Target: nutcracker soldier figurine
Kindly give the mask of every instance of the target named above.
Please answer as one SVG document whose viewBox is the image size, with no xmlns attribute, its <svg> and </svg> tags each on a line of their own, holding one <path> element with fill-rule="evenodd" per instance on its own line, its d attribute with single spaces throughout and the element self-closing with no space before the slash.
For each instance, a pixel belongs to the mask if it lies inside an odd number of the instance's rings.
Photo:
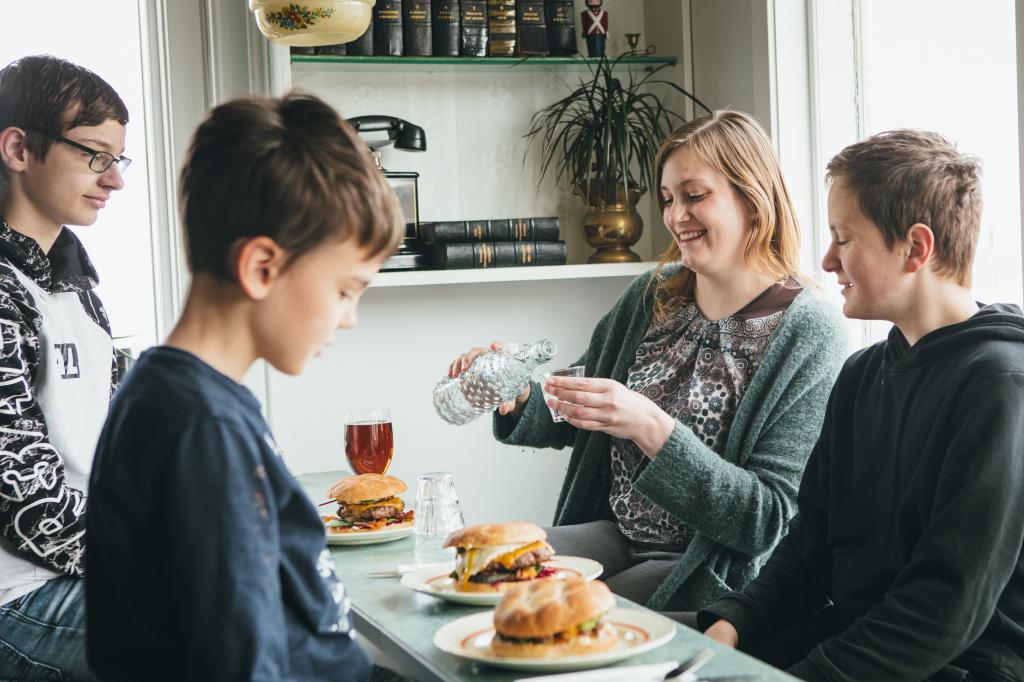
<svg viewBox="0 0 1024 682">
<path fill-rule="evenodd" d="M 604 57 L 608 30 L 608 12 L 602 8 L 603 0 L 585 0 L 587 9 L 581 13 L 583 36 L 586 40 L 588 56 L 592 58 Z"/>
</svg>

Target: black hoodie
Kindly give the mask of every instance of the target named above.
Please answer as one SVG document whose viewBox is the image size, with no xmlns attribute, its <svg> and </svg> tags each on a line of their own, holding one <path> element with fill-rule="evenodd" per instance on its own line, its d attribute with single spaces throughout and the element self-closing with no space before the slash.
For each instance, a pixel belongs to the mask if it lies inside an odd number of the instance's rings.
<svg viewBox="0 0 1024 682">
<path fill-rule="evenodd" d="M 923 680 L 950 665 L 970 672 L 970 680 L 1024 680 L 1024 566 L 1021 555 L 1024 532 L 1024 317 L 1015 305 L 989 305 L 964 322 L 934 330 L 912 347 L 895 327 L 887 339 L 852 355 L 832 391 L 822 432 L 805 471 L 798 498 L 798 516 L 758 578 L 741 593 L 730 594 L 700 614 L 702 625 L 722 616 L 737 626 L 741 645 L 817 613 L 832 635 L 789 671 L 805 680 Z"/>
</svg>

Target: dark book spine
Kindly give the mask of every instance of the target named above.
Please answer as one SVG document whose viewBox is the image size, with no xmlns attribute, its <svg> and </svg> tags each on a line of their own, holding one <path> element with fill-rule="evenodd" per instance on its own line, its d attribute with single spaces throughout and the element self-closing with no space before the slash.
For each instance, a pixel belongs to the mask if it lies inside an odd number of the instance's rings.
<svg viewBox="0 0 1024 682">
<path fill-rule="evenodd" d="M 489 40 L 487 5 L 487 0 L 460 0 L 460 56 L 471 56 L 482 57 L 487 55 Z"/>
<path fill-rule="evenodd" d="M 545 7 L 543 0 L 516 0 L 516 44 L 517 54 L 524 56 L 543 56 L 549 54 L 548 40 L 546 30 Z"/>
<path fill-rule="evenodd" d="M 374 23 L 376 22 L 371 21 L 366 31 L 357 39 L 347 44 L 348 54 L 355 56 L 372 56 L 374 53 Z"/>
<path fill-rule="evenodd" d="M 460 11 L 459 0 L 433 0 L 433 56 L 459 56 L 460 24 Z"/>
<path fill-rule="evenodd" d="M 432 15 L 431 0 L 403 0 L 403 16 L 404 56 L 431 56 L 433 48 L 432 35 Z"/>
<path fill-rule="evenodd" d="M 546 27 L 550 54 L 554 56 L 569 56 L 577 53 L 577 48 L 575 26 L 575 13 L 572 0 L 546 0 Z"/>
<path fill-rule="evenodd" d="M 377 0 L 374 9 L 373 43 L 375 55 L 390 56 L 403 56 L 402 7 L 402 0 Z"/>
<path fill-rule="evenodd" d="M 440 244 L 434 248 L 434 266 L 441 269 L 482 268 L 547 265 L 560 265 L 566 263 L 566 247 L 564 242 L 501 242 Z"/>
<path fill-rule="evenodd" d="M 545 217 L 513 220 L 511 227 L 511 239 L 517 241 L 558 241 L 560 236 L 559 221 L 557 217 Z"/>
<path fill-rule="evenodd" d="M 463 221 L 450 221 L 420 224 L 420 237 L 425 243 L 435 244 L 465 242 L 530 241 L 546 242 L 559 240 L 559 222 L 557 217 L 512 219 Z"/>
<path fill-rule="evenodd" d="M 340 43 L 342 44 L 326 45 L 316 47 L 316 54 L 321 55 L 344 56 L 348 54 L 348 43 Z"/>
<path fill-rule="evenodd" d="M 514 56 L 516 45 L 516 15 L 515 0 L 488 0 L 489 56 Z"/>
</svg>

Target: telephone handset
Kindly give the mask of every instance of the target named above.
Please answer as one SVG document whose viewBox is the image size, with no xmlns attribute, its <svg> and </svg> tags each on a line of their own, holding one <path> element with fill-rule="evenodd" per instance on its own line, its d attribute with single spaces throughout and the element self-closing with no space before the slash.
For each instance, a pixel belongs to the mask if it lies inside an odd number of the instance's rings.
<svg viewBox="0 0 1024 682">
<path fill-rule="evenodd" d="M 379 115 L 368 115 L 347 119 L 348 123 L 364 138 L 371 150 L 376 151 L 393 143 L 396 149 L 420 152 L 426 151 L 426 142 L 424 129 L 398 117 Z M 386 137 L 382 139 L 367 139 L 363 133 L 386 132 Z"/>
</svg>

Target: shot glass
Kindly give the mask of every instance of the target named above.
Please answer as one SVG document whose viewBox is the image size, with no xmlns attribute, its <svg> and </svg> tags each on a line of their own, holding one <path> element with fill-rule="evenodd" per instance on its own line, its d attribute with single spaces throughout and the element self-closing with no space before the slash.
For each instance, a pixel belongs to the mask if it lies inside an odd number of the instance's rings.
<svg viewBox="0 0 1024 682">
<path fill-rule="evenodd" d="M 585 366 L 572 366 L 572 367 L 555 370 L 543 374 L 543 378 L 553 377 L 584 377 Z M 548 408 L 554 422 L 562 422 L 566 421 L 565 416 L 558 410 L 549 406 Z M 555 397 L 543 389 L 544 383 L 542 381 L 542 392 L 546 404 L 548 400 Z"/>
<path fill-rule="evenodd" d="M 417 564 L 437 563 L 451 560 L 454 555 L 453 550 L 442 547 L 446 539 L 452 532 L 464 527 L 465 523 L 459 499 L 455 489 L 451 474 L 447 472 L 428 472 L 418 476 L 414 521 L 415 545 L 415 555 Z"/>
</svg>

